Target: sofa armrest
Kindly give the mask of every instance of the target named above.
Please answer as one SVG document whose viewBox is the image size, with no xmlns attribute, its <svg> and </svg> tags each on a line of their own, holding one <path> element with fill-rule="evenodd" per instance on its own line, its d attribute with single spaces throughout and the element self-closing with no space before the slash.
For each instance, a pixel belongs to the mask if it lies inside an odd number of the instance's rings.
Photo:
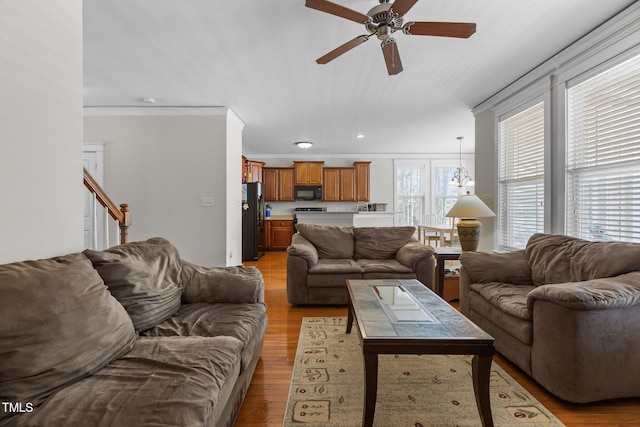
<svg viewBox="0 0 640 427">
<path fill-rule="evenodd" d="M 204 267 L 182 260 L 183 267 L 181 275 L 184 289 L 183 288 L 182 302 L 187 303 L 205 302 L 210 303 L 264 303 L 264 282 L 261 272 L 255 267 L 246 267 L 242 266 L 232 267 Z"/>
<path fill-rule="evenodd" d="M 316 247 L 308 240 L 299 233 L 295 233 L 292 237 L 292 241 L 291 245 L 287 248 L 287 252 L 288 256 L 294 256 L 303 258 L 306 261 L 308 269 L 312 268 L 314 266 L 318 263 L 319 256 Z"/>
<path fill-rule="evenodd" d="M 415 271 L 416 264 L 421 260 L 427 258 L 432 257 L 434 253 L 434 249 L 430 246 L 425 245 L 415 241 L 410 241 L 398 250 L 395 257 L 399 263 Z"/>
<path fill-rule="evenodd" d="M 528 308 L 532 313 L 535 300 L 548 301 L 569 309 L 578 310 L 595 310 L 618 309 L 640 305 L 640 272 L 632 272 L 613 277 L 597 279 L 579 282 L 541 285 L 532 290 L 528 295 L 527 302 Z"/>
</svg>

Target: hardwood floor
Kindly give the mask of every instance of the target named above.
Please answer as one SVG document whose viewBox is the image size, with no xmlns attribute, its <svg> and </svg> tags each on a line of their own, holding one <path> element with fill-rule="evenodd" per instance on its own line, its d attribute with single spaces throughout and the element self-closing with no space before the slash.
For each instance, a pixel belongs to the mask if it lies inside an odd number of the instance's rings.
<svg viewBox="0 0 640 427">
<path fill-rule="evenodd" d="M 235 424 L 239 427 L 252 426 L 281 426 L 288 394 L 290 378 L 295 356 L 300 325 L 302 317 L 325 316 L 346 316 L 346 307 L 294 307 L 288 304 L 286 297 L 286 252 L 267 252 L 258 262 L 246 262 L 245 265 L 255 265 L 261 270 L 265 281 L 265 299 L 268 305 L 269 323 L 261 359 L 258 363 L 250 388 Z M 497 354 L 494 359 L 499 365 L 565 424 L 570 427 L 591 426 L 640 426 L 640 398 L 624 399 L 581 405 L 564 402 L 554 397 L 507 360 Z"/>
</svg>

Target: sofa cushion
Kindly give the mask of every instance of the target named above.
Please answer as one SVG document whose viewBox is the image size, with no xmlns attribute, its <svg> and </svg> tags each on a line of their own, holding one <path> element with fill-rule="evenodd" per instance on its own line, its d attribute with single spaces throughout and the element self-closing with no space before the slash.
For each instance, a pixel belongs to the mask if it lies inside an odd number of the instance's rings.
<svg viewBox="0 0 640 427">
<path fill-rule="evenodd" d="M 355 245 L 354 259 L 385 259 L 394 258 L 397 251 L 411 240 L 415 231 L 415 227 L 358 227 L 354 229 Z"/>
<path fill-rule="evenodd" d="M 152 327 L 169 317 L 178 310 L 181 302 L 182 291 L 181 274 L 182 266 L 178 251 L 170 242 L 162 238 L 153 238 L 145 241 L 129 243 L 113 247 L 103 251 L 85 250 L 84 253 L 91 261 L 115 298 L 122 304 L 129 314 L 137 331 L 143 331 Z"/>
<path fill-rule="evenodd" d="M 242 372 L 260 354 L 262 339 L 255 339 L 263 337 L 267 324 L 266 306 L 262 304 L 248 303 L 235 303 L 231 304 L 221 303 L 194 303 L 182 305 L 177 313 L 149 330 L 142 333 L 146 337 L 197 336 L 205 337 L 228 336 L 238 339 L 242 344 Z"/>
<path fill-rule="evenodd" d="M 517 285 L 495 282 L 482 284 L 472 284 L 471 289 L 479 294 L 493 306 L 500 310 L 520 319 L 527 320 L 531 320 L 531 314 L 527 307 L 527 302 L 528 294 L 536 287 L 529 285 Z"/>
<path fill-rule="evenodd" d="M 135 345 L 136 335 L 131 320 L 121 305 L 111 295 L 88 259 L 80 253 L 50 259 L 20 262 L 0 266 L 0 402 L 30 402 L 38 406 L 50 394 L 95 372 L 111 361 L 128 352 Z M 0 410 L 0 419 L 7 413 Z"/>
<path fill-rule="evenodd" d="M 231 337 L 202 338 L 198 337 L 147 338 L 142 337 L 127 355 L 111 363 L 93 375 L 60 391 L 31 413 L 26 413 L 12 419 L 11 425 L 59 427 L 76 426 L 216 426 L 221 413 L 225 410 L 240 369 L 240 357 L 241 341 Z"/>
<path fill-rule="evenodd" d="M 356 261 L 360 266 L 364 274 L 375 273 L 396 273 L 400 274 L 413 273 L 412 269 L 404 265 L 400 264 L 397 260 L 393 259 L 360 259 Z"/>
<path fill-rule="evenodd" d="M 640 270 L 640 244 L 620 242 L 593 242 L 568 236 L 544 234 L 534 234 L 527 243 L 526 252 L 532 273 L 533 281 L 535 285 L 583 281 L 614 276 Z"/>
<path fill-rule="evenodd" d="M 320 259 L 317 265 L 308 270 L 310 274 L 333 274 L 356 273 L 361 273 L 362 271 L 361 266 L 357 262 L 352 259 Z"/>
<path fill-rule="evenodd" d="M 319 258 L 337 259 L 348 258 L 353 258 L 354 248 L 354 244 L 353 227 L 345 227 L 313 224 L 307 223 L 298 223 L 296 226 L 297 231 L 317 248 Z"/>
</svg>

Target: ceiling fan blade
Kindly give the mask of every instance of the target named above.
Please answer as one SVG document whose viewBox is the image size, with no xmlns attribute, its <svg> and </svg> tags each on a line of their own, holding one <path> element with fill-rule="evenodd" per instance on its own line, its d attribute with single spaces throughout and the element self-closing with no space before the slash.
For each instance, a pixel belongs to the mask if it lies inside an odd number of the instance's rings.
<svg viewBox="0 0 640 427">
<path fill-rule="evenodd" d="M 403 70 L 396 42 L 394 38 L 390 38 L 382 42 L 382 49 L 389 75 L 395 75 L 403 71 Z"/>
<path fill-rule="evenodd" d="M 476 32 L 476 23 L 470 23 L 438 22 L 407 22 L 403 27 L 403 33 L 410 35 L 415 35 L 438 36 L 447 37 L 468 38 Z"/>
<path fill-rule="evenodd" d="M 391 10 L 396 13 L 400 16 L 404 16 L 415 4 L 419 0 L 397 0 L 391 5 Z"/>
<path fill-rule="evenodd" d="M 325 64 L 331 61 L 341 55 L 361 44 L 367 41 L 369 37 L 368 35 L 361 35 L 351 40 L 319 58 L 315 61 L 319 64 Z"/>
<path fill-rule="evenodd" d="M 370 20 L 370 17 L 366 15 L 343 6 L 326 0 L 306 0 L 305 6 L 311 8 L 360 23 L 364 23 Z"/>
</svg>

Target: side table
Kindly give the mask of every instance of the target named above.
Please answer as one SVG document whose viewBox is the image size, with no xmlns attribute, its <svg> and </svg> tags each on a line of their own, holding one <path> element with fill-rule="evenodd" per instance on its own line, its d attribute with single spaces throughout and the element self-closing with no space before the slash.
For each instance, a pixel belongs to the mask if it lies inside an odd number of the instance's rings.
<svg viewBox="0 0 640 427">
<path fill-rule="evenodd" d="M 458 247 L 434 247 L 437 264 L 437 279 L 436 284 L 435 293 L 441 297 L 443 297 L 445 274 L 445 261 L 459 260 L 459 258 L 462 252 L 462 249 Z"/>
</svg>

